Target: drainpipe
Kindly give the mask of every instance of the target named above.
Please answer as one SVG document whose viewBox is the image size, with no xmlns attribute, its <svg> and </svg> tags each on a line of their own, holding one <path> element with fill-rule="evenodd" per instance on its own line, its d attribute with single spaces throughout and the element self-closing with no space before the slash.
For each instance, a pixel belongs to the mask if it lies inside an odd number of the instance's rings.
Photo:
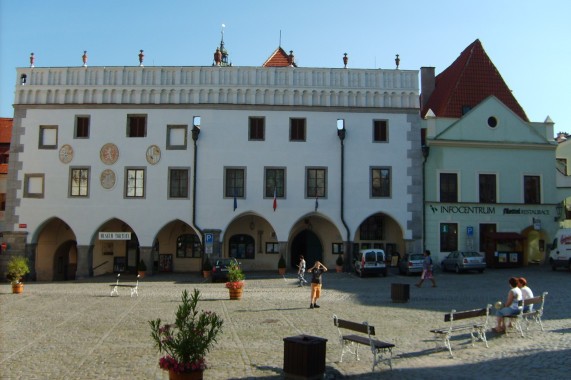
<svg viewBox="0 0 571 380">
<path fill-rule="evenodd" d="M 340 171 L 341 175 L 340 184 L 340 213 L 341 219 L 346 231 L 346 236 L 347 248 L 344 254 L 344 270 L 348 272 L 352 271 L 351 264 L 351 254 L 352 246 L 350 243 L 350 231 L 344 218 L 344 141 L 346 133 L 344 119 L 337 119 L 337 133 L 340 140 L 341 148 L 341 164 Z"/>
<path fill-rule="evenodd" d="M 425 200 L 426 195 L 425 194 L 425 167 L 429 153 L 429 148 L 424 140 L 421 147 L 423 156 L 422 171 L 422 209 L 423 241 L 423 253 L 426 249 L 426 222 L 425 213 L 426 209 Z"/>
<path fill-rule="evenodd" d="M 192 185 L 193 189 L 192 204 L 192 224 L 199 232 L 201 243 L 201 247 L 204 252 L 204 234 L 196 222 L 196 189 L 197 167 L 197 143 L 198 137 L 200 133 L 200 117 L 193 117 L 193 127 L 191 131 L 194 145 L 193 171 L 193 181 Z M 203 261 L 204 259 L 204 253 L 203 256 Z"/>
</svg>

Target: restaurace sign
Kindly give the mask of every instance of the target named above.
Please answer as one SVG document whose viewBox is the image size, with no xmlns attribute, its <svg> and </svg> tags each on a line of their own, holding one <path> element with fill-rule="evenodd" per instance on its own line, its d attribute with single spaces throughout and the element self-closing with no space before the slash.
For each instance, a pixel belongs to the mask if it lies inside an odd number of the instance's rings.
<svg viewBox="0 0 571 380">
<path fill-rule="evenodd" d="M 99 240 L 131 240 L 131 232 L 99 232 Z"/>
<path fill-rule="evenodd" d="M 497 214 L 510 215 L 550 215 L 550 210 L 546 209 L 533 209 L 511 208 L 504 207 L 504 208 L 492 206 L 474 206 L 462 205 L 458 206 L 444 205 L 439 206 L 431 205 L 429 206 L 434 215 L 438 213 L 445 214 L 472 214 L 493 215 Z M 496 212 L 497 207 L 501 212 Z"/>
</svg>

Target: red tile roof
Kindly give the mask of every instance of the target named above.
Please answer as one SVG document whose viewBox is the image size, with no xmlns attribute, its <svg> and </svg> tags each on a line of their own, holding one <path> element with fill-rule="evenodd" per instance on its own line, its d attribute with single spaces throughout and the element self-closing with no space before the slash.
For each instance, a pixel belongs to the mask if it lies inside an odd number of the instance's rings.
<svg viewBox="0 0 571 380">
<path fill-rule="evenodd" d="M 463 114 L 462 110 L 463 106 L 475 107 L 492 94 L 516 114 L 525 121 L 529 121 L 523 109 L 517 101 L 483 48 L 481 42 L 477 39 L 463 51 L 455 61 L 435 78 L 435 87 L 433 92 L 425 106 L 421 111 L 421 117 L 425 116 L 430 108 L 437 117 L 445 117 L 460 118 Z"/>
<path fill-rule="evenodd" d="M 290 60 L 289 56 L 284 49 L 280 46 L 271 55 L 261 67 L 290 67 Z M 294 61 L 292 66 L 297 67 Z"/>
<path fill-rule="evenodd" d="M 0 118 L 0 143 L 10 143 L 11 139 L 13 120 L 13 118 Z"/>
</svg>

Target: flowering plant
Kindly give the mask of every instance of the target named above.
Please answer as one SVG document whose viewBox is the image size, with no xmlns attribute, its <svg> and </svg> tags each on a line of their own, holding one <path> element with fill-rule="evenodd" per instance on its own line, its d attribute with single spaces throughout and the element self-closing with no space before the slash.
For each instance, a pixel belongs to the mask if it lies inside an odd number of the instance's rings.
<svg viewBox="0 0 571 380">
<path fill-rule="evenodd" d="M 240 268 L 240 264 L 234 257 L 231 261 L 229 266 L 227 267 L 228 271 L 227 277 L 228 281 L 225 286 L 230 289 L 241 289 L 245 286 L 243 281 L 245 276 Z"/>
<path fill-rule="evenodd" d="M 158 360 L 160 368 L 178 373 L 186 373 L 206 369 L 204 356 L 210 349 L 222 327 L 223 321 L 216 313 L 208 311 L 197 311 L 197 304 L 201 293 L 195 288 L 193 293 L 190 297 L 186 289 L 182 293 L 182 303 L 175 314 L 176 318 L 174 324 L 162 324 L 161 318 L 149 321 L 151 328 L 151 335 L 159 352 L 167 354 Z"/>
</svg>

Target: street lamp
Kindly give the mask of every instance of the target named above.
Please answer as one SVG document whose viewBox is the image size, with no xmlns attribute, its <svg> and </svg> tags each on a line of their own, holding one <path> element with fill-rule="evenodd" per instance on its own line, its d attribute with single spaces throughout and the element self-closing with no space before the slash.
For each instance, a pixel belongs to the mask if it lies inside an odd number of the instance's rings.
<svg viewBox="0 0 571 380">
<path fill-rule="evenodd" d="M 349 228 L 344 218 L 344 140 L 346 136 L 345 122 L 344 119 L 337 119 L 337 134 L 340 140 L 341 146 L 340 181 L 341 179 L 340 194 L 340 212 L 341 220 L 346 230 L 346 236 L 344 253 L 345 259 L 344 261 L 345 265 L 344 269 L 348 271 L 351 269 L 350 265 L 351 245 L 349 244 L 350 238 L 350 233 Z"/>
<path fill-rule="evenodd" d="M 201 120 L 200 116 L 194 116 L 193 119 L 193 127 L 191 131 L 192 133 L 192 138 L 195 143 L 198 139 L 198 137 L 200 133 L 200 126 Z"/>
<path fill-rule="evenodd" d="M 344 119 L 337 119 L 337 133 L 340 140 L 342 141 L 346 138 L 345 137 L 346 132 Z"/>
</svg>

